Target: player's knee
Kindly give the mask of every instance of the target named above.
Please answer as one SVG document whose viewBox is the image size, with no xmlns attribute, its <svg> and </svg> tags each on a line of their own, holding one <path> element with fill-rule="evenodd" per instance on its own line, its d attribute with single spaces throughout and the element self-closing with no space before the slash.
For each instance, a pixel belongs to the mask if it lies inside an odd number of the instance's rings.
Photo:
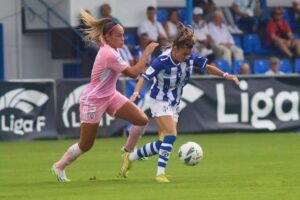
<svg viewBox="0 0 300 200">
<path fill-rule="evenodd" d="M 147 116 L 145 114 L 141 116 L 137 121 L 135 125 L 140 126 L 146 126 L 147 125 L 149 121 Z"/>
<path fill-rule="evenodd" d="M 92 142 L 80 142 L 79 144 L 79 148 L 84 152 L 85 152 L 89 151 L 92 147 L 94 143 L 94 141 L 90 141 Z"/>
</svg>

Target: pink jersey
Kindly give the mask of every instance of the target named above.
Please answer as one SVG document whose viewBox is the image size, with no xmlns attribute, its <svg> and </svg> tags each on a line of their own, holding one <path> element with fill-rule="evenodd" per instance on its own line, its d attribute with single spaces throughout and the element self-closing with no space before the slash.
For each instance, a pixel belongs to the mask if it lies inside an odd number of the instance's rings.
<svg viewBox="0 0 300 200">
<path fill-rule="evenodd" d="M 118 51 L 112 48 L 110 45 L 104 44 L 99 50 L 94 63 L 92 71 L 91 80 L 90 82 L 84 90 L 81 96 L 81 101 L 94 100 L 112 95 L 116 92 L 116 83 L 118 78 L 123 70 L 129 66 L 121 57 Z"/>
</svg>

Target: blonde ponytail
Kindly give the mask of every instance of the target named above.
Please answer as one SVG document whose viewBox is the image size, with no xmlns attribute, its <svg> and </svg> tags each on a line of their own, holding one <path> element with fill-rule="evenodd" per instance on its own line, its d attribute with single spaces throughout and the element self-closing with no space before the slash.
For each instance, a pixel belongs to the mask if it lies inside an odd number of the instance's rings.
<svg viewBox="0 0 300 200">
<path fill-rule="evenodd" d="M 111 19 L 107 18 L 100 19 L 98 20 L 96 19 L 90 14 L 86 11 L 82 9 L 80 10 L 80 14 L 82 21 L 86 27 L 81 29 L 84 33 L 85 35 L 85 39 L 86 39 L 92 42 L 98 46 L 102 45 L 101 44 L 101 39 L 103 31 L 103 28 L 105 24 L 111 21 Z"/>
</svg>

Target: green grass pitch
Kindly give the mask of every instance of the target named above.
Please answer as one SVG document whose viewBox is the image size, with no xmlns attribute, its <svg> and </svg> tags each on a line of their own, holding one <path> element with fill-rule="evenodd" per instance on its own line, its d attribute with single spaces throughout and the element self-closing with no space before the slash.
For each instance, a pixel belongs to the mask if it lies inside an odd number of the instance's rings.
<svg viewBox="0 0 300 200">
<path fill-rule="evenodd" d="M 261 133 L 257 134 L 241 133 L 239 134 L 214 134 L 180 135 L 177 140 L 167 170 L 171 183 L 167 184 L 159 184 L 154 181 L 157 157 L 153 157 L 146 161 L 136 161 L 127 179 L 120 179 L 116 177 L 121 163 L 120 148 L 126 139 L 119 137 L 98 139 L 91 151 L 77 160 L 74 164 L 67 168 L 67 175 L 73 181 L 69 183 L 58 183 L 50 172 L 50 167 L 75 140 L 68 140 L 21 142 L 0 142 L 0 200 L 21 200 L 25 199 L 36 200 L 54 200 L 58 199 L 67 200 L 142 200 L 166 199 L 173 200 L 188 200 L 192 199 L 221 200 L 300 200 L 300 134 L 292 133 Z M 188 141 L 194 141 L 200 144 L 204 151 L 204 157 L 199 165 L 191 167 L 183 165 L 177 157 L 177 152 L 180 145 Z M 154 140 L 153 136 L 144 136 L 140 144 Z"/>
</svg>

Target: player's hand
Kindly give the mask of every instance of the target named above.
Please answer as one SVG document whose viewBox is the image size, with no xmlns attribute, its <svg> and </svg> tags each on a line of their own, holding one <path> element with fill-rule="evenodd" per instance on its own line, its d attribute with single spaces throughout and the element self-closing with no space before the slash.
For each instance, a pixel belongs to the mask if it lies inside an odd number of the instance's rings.
<svg viewBox="0 0 300 200">
<path fill-rule="evenodd" d="M 227 75 L 226 75 L 225 79 L 228 80 L 232 81 L 236 84 L 239 85 L 240 83 L 239 78 L 238 80 L 237 76 L 229 74 Z"/>
<path fill-rule="evenodd" d="M 135 102 L 140 96 L 138 92 L 134 92 L 130 98 L 130 101 Z"/>
<path fill-rule="evenodd" d="M 148 45 L 147 46 L 145 49 L 144 53 L 148 55 L 150 55 L 159 44 L 155 42 L 152 42 Z"/>
</svg>

